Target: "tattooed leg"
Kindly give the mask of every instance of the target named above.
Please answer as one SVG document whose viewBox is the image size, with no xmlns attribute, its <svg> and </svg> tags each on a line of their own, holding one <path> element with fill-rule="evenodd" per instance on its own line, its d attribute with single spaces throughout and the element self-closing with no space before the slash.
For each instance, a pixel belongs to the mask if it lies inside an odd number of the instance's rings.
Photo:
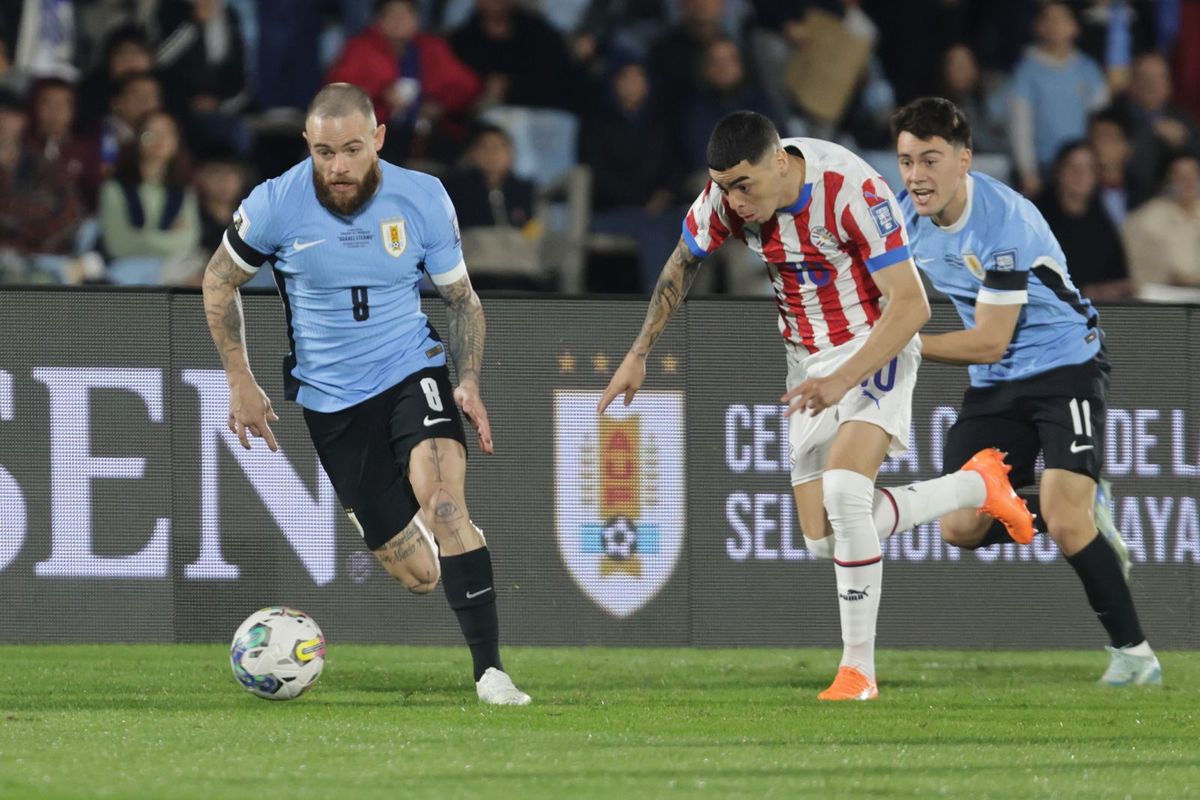
<svg viewBox="0 0 1200 800">
<path fill-rule="evenodd" d="M 409 476 L 415 494 L 421 504 L 423 518 L 435 537 L 442 556 L 455 556 L 484 547 L 483 537 L 471 522 L 465 499 L 464 483 L 466 462 L 465 451 L 458 441 L 446 439 L 429 439 L 420 443 L 411 453 Z"/>
<path fill-rule="evenodd" d="M 412 592 L 422 594 L 432 591 L 437 585 L 440 575 L 438 556 L 430 539 L 421 529 L 421 522 L 415 516 L 411 522 L 386 544 L 373 552 L 389 574 L 401 582 Z"/>
</svg>

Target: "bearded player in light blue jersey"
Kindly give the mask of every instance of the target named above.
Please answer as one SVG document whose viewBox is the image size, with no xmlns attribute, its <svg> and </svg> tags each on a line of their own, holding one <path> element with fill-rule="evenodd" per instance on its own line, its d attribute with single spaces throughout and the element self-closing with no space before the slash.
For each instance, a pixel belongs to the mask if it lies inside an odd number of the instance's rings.
<svg viewBox="0 0 1200 800">
<path fill-rule="evenodd" d="M 944 465 L 953 470 L 980 448 L 992 446 L 1007 452 L 1015 488 L 1034 484 L 1037 453 L 1044 454 L 1045 470 L 1039 486 L 1040 518 L 1083 584 L 1089 602 L 1111 639 L 1111 661 L 1100 682 L 1109 685 L 1160 685 L 1162 668 L 1142 632 L 1122 563 L 1126 550 L 1106 508 L 1095 501 L 1102 468 L 1109 368 L 1097 312 L 1072 284 L 1064 253 L 1035 205 L 1001 182 L 970 169 L 972 141 L 968 120 L 954 104 L 942 98 L 920 98 L 897 112 L 892 121 L 904 191 L 898 198 L 918 268 L 954 303 L 966 330 L 922 337 L 923 358 L 968 366 L 971 380 L 957 421 L 946 434 Z M 959 510 L 942 517 L 942 535 L 950 544 L 973 549 L 1009 539 L 1005 529 L 986 516 Z"/>
<path fill-rule="evenodd" d="M 441 581 L 472 654 L 478 698 L 488 704 L 523 705 L 531 701 L 502 669 L 491 558 L 481 531 L 471 522 L 465 501 L 465 435 L 459 408 L 476 429 L 481 450 L 494 452 L 488 419 L 478 386 L 486 321 L 463 262 L 455 211 L 439 180 L 379 160 L 386 128 L 377 124 L 369 96 L 350 84 L 333 84 L 320 90 L 308 109 L 304 134 L 311 156 L 282 175 L 258 185 L 242 203 L 206 271 L 203 287 L 206 318 L 227 374 L 230 391 L 229 427 L 249 449 L 249 435 L 263 438 L 272 451 L 278 449 L 269 423 L 278 419 L 249 367 L 238 287 L 269 263 L 285 306 L 290 349 L 284 368 L 287 397 L 300 403 L 315 449 L 347 514 L 385 569 L 416 594 L 429 593 Z M 444 346 L 420 309 L 419 287 L 425 273 L 446 302 L 449 330 Z M 458 370 L 458 388 L 451 386 L 445 351 L 447 346 Z"/>
</svg>

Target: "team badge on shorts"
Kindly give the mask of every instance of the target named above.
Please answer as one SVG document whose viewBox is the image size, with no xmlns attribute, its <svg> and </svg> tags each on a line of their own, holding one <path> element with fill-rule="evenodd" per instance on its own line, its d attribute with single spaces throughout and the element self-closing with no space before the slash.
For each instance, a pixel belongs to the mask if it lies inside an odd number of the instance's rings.
<svg viewBox="0 0 1200 800">
<path fill-rule="evenodd" d="M 570 575 L 586 596 L 608 613 L 622 619 L 639 610 L 658 593 L 671 577 L 682 549 L 685 514 L 683 404 L 680 392 L 640 392 L 628 407 L 616 402 L 601 418 L 594 413 L 600 392 L 561 390 L 555 393 L 555 520 L 560 553 Z"/>
<path fill-rule="evenodd" d="M 382 243 L 386 252 L 393 257 L 400 257 L 406 248 L 407 242 L 405 219 L 401 218 L 384 220 L 381 224 Z"/>
</svg>

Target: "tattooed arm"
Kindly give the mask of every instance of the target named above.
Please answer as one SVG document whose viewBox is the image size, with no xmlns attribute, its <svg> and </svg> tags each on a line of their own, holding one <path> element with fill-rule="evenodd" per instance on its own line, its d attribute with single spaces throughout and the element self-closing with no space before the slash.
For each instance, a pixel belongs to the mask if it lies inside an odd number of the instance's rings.
<svg viewBox="0 0 1200 800">
<path fill-rule="evenodd" d="M 477 431 L 480 448 L 491 455 L 494 451 L 487 412 L 479 393 L 479 373 L 482 368 L 486 323 L 481 303 L 471 284 L 469 276 L 464 276 L 446 285 L 435 285 L 447 306 L 449 352 L 457 370 L 458 384 L 454 392 L 455 401 Z"/>
<path fill-rule="evenodd" d="M 239 287 L 254 276 L 237 265 L 222 243 L 210 260 L 203 279 L 203 298 L 206 317 L 211 334 L 224 366 L 230 390 L 229 429 L 236 434 L 244 447 L 250 449 L 248 435 L 262 437 L 273 452 L 279 449 L 268 423 L 277 420 L 269 399 L 256 382 L 250 369 L 244 337 L 244 325 Z"/>
<path fill-rule="evenodd" d="M 607 387 L 598 405 L 598 413 L 602 414 L 616 396 L 624 394 L 624 404 L 628 406 L 644 380 L 646 359 L 653 345 L 666 327 L 671 316 L 691 286 L 702 260 L 694 255 L 685 240 L 681 238 L 664 267 L 653 292 L 642 328 L 633 345 Z"/>
<path fill-rule="evenodd" d="M 482 366 L 486 324 L 481 303 L 471 284 L 469 276 L 465 276 L 445 285 L 435 285 L 447 306 L 448 329 L 448 348 L 457 371 L 459 384 L 474 383 L 477 387 Z"/>
</svg>

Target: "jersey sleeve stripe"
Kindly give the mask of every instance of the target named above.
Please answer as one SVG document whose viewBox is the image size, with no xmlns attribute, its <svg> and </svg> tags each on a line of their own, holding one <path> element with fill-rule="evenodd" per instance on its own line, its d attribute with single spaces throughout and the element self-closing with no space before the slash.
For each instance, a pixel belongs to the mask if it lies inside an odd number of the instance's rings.
<svg viewBox="0 0 1200 800">
<path fill-rule="evenodd" d="M 873 273 L 892 265 L 911 258 L 909 246 L 905 244 L 901 245 L 872 258 L 868 259 L 866 263 L 868 270 Z"/>
<path fill-rule="evenodd" d="M 696 240 L 695 236 L 686 222 L 692 218 L 690 212 L 682 228 L 682 237 L 692 254 L 698 258 L 703 258 L 708 255 L 708 251 L 701 247 Z"/>
<path fill-rule="evenodd" d="M 838 231 L 836 207 L 836 201 L 844 183 L 844 177 L 839 173 L 827 171 L 824 176 L 824 188 L 825 196 L 824 200 L 825 220 L 824 226 L 834 237 L 838 244 L 842 245 L 842 237 L 838 235 Z"/>
<path fill-rule="evenodd" d="M 985 288 L 1000 291 L 1019 291 L 1027 289 L 1029 273 L 1025 271 L 987 271 L 983 284 Z"/>
<path fill-rule="evenodd" d="M 980 289 L 977 295 L 976 302 L 991 305 L 1023 305 L 1028 303 L 1028 290 L 1012 291 L 998 291 L 984 287 Z"/>
<path fill-rule="evenodd" d="M 445 272 L 439 273 L 429 273 L 431 281 L 438 286 L 445 286 L 453 283 L 467 276 L 467 269 L 464 261 L 461 259 L 455 267 Z"/>
<path fill-rule="evenodd" d="M 234 229 L 230 228 L 225 231 L 222 241 L 223 246 L 237 265 L 245 271 L 251 274 L 256 274 L 268 257 L 256 251 L 243 242 Z"/>
</svg>

